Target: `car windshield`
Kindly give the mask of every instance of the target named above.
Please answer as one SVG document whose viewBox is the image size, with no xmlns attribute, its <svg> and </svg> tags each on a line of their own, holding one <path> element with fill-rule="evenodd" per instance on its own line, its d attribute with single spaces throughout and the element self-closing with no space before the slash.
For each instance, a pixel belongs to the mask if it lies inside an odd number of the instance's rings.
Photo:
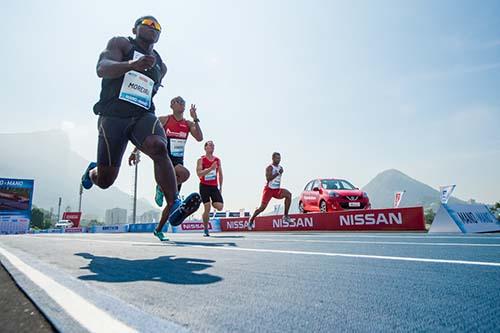
<svg viewBox="0 0 500 333">
<path fill-rule="evenodd" d="M 352 184 L 347 181 L 343 180 L 334 179 L 330 179 L 328 180 L 322 180 L 321 182 L 323 189 L 332 190 L 352 190 L 356 189 Z"/>
</svg>

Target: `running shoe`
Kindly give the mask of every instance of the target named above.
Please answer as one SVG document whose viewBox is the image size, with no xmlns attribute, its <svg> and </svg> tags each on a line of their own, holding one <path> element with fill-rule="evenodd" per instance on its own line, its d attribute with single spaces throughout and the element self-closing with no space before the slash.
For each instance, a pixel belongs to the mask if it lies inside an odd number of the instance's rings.
<svg viewBox="0 0 500 333">
<path fill-rule="evenodd" d="M 164 199 L 164 196 L 162 191 L 159 185 L 156 185 L 155 197 L 155 201 L 156 203 L 159 207 L 162 207 Z"/>
<path fill-rule="evenodd" d="M 167 241 L 170 240 L 166 237 L 165 236 L 163 232 L 154 230 L 154 236 L 156 236 L 159 240 L 163 242 L 163 241 Z"/>
<path fill-rule="evenodd" d="M 88 166 L 83 175 L 82 176 L 81 181 L 82 187 L 88 190 L 89 189 L 93 186 L 93 183 L 90 177 L 90 170 L 94 169 L 97 165 L 97 163 L 93 162 L 91 162 Z"/>
</svg>

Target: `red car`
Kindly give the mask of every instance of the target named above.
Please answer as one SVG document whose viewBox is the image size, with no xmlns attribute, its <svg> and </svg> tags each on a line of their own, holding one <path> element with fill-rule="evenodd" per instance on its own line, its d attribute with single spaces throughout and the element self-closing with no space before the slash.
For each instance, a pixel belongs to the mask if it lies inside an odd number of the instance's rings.
<svg viewBox="0 0 500 333">
<path fill-rule="evenodd" d="M 315 179 L 308 183 L 301 194 L 299 200 L 299 209 L 301 213 L 314 212 L 314 211 L 323 212 L 327 212 L 351 209 L 369 209 L 371 206 L 367 193 L 360 190 L 349 182 L 342 179 Z"/>
</svg>

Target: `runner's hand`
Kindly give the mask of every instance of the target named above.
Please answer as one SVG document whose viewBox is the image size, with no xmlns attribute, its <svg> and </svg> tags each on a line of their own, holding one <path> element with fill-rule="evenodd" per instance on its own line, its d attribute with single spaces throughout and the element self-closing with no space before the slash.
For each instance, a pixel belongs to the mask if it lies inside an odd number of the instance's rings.
<svg viewBox="0 0 500 333">
<path fill-rule="evenodd" d="M 130 158 L 129 156 L 128 162 L 129 166 L 131 166 L 137 164 L 136 158 L 136 154 L 135 153 L 131 153 Z"/>
<path fill-rule="evenodd" d="M 215 170 L 217 168 L 217 164 L 215 161 L 210 167 L 209 169 L 211 170 Z"/>
<path fill-rule="evenodd" d="M 283 174 L 284 170 L 282 167 L 281 167 L 279 171 L 279 174 Z"/>
<path fill-rule="evenodd" d="M 149 69 L 150 69 L 155 65 L 156 61 L 156 57 L 155 57 L 151 55 L 146 55 L 142 56 L 136 60 L 130 61 L 133 70 L 139 71 L 143 71 Z"/>
<path fill-rule="evenodd" d="M 190 113 L 190 117 L 191 115 L 192 119 L 196 119 L 198 118 L 197 115 L 197 109 L 195 104 L 191 104 Z"/>
</svg>

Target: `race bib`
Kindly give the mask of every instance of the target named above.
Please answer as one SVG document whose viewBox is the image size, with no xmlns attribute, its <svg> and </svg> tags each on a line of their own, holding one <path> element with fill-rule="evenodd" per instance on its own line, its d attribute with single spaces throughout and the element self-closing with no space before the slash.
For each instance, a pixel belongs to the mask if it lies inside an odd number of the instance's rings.
<svg viewBox="0 0 500 333">
<path fill-rule="evenodd" d="M 151 107 L 152 93 L 153 91 L 154 81 L 150 78 L 136 71 L 131 71 L 125 73 L 123 81 L 119 95 L 119 99 L 120 99 L 141 107 L 147 110 Z"/>
<path fill-rule="evenodd" d="M 217 170 L 215 169 L 213 170 L 212 170 L 208 173 L 205 175 L 205 181 L 211 181 L 216 179 L 217 175 Z"/>
<path fill-rule="evenodd" d="M 184 156 L 184 152 L 186 141 L 185 139 L 181 139 L 171 138 L 170 141 L 170 154 L 175 157 L 182 157 Z"/>
</svg>

